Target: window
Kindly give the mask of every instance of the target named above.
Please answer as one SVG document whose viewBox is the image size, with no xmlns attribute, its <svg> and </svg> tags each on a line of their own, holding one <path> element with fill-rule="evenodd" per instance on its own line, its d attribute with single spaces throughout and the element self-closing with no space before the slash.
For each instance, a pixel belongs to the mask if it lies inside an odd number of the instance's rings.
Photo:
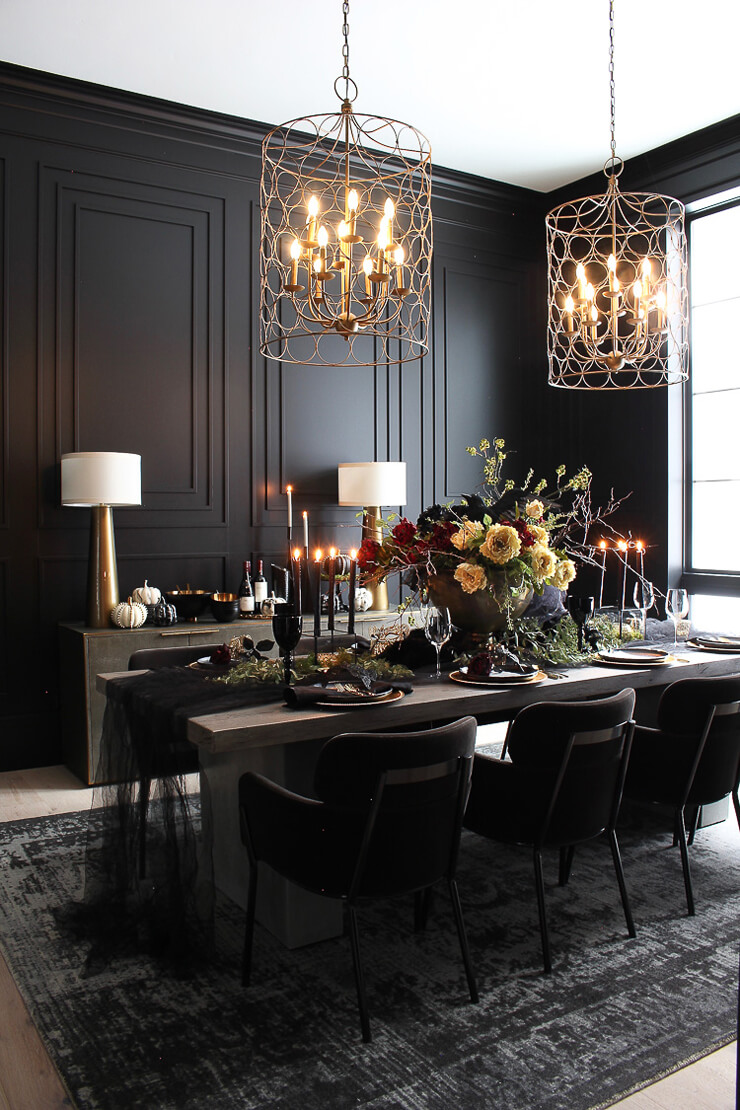
<svg viewBox="0 0 740 1110">
<path fill-rule="evenodd" d="M 691 325 L 692 360 L 689 435 L 689 501 L 688 568 L 690 573 L 740 574 L 740 203 L 695 215 L 690 220 Z M 721 540 L 717 528 L 721 521 Z"/>
</svg>

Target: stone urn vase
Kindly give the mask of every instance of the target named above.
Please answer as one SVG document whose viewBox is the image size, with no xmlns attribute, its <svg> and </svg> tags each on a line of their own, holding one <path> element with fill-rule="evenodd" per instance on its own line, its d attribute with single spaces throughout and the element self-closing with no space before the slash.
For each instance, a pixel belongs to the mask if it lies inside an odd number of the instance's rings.
<svg viewBox="0 0 740 1110">
<path fill-rule="evenodd" d="M 448 608 L 453 624 L 461 631 L 477 640 L 485 639 L 489 635 L 505 627 L 507 620 L 507 609 L 506 598 L 508 590 L 503 572 L 499 576 L 499 584 L 471 594 L 465 592 L 449 570 L 429 575 L 427 581 L 428 596 L 434 605 Z M 509 609 L 512 619 L 521 616 L 530 604 L 534 591 L 530 588 L 520 596 L 511 598 Z"/>
</svg>

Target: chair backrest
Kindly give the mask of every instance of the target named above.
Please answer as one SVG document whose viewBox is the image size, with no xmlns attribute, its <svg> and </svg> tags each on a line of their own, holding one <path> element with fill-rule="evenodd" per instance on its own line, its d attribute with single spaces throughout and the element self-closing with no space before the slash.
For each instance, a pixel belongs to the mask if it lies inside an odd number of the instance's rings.
<svg viewBox="0 0 740 1110">
<path fill-rule="evenodd" d="M 657 723 L 660 730 L 678 737 L 692 738 L 689 744 L 676 743 L 673 759 L 683 765 L 675 771 L 686 781 L 685 801 L 695 804 L 706 804 L 724 797 L 736 788 L 740 771 L 740 674 L 721 677 L 703 677 L 680 680 L 670 685 L 663 693 L 658 708 Z"/>
<path fill-rule="evenodd" d="M 164 667 L 183 666 L 207 655 L 213 650 L 213 645 L 200 644 L 161 648 L 139 649 L 130 656 L 128 664 L 128 670 L 160 669 Z"/>
<path fill-rule="evenodd" d="M 633 732 L 634 689 L 627 689 L 610 697 L 583 702 L 542 702 L 524 708 L 513 721 L 508 736 L 508 750 L 513 764 L 531 776 L 531 795 L 533 839 L 536 844 L 571 844 L 594 837 L 615 822 L 621 799 Z"/>
<path fill-rule="evenodd" d="M 467 717 L 450 724 L 419 732 L 397 733 L 344 733 L 325 743 L 319 756 L 315 774 L 315 793 L 328 807 L 349 814 L 356 812 L 364 830 L 350 896 L 392 894 L 428 887 L 441 878 L 455 873 L 462 818 L 469 790 L 477 727 L 476 719 Z"/>
</svg>

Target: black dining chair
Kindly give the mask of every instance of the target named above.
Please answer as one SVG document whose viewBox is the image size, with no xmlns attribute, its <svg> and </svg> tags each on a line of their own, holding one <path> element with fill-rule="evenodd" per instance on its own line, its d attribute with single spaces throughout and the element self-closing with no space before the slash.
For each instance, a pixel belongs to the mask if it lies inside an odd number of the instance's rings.
<svg viewBox="0 0 740 1110">
<path fill-rule="evenodd" d="M 152 781 L 157 778 L 186 775 L 197 772 L 199 768 L 198 751 L 193 745 L 184 740 L 169 746 L 165 756 L 162 752 L 152 753 L 152 759 L 140 762 L 138 802 L 139 824 L 138 849 L 138 871 L 140 879 L 146 875 L 146 847 L 147 819 Z M 168 667 L 183 666 L 202 658 L 208 646 L 194 645 L 147 649 L 139 649 L 129 657 L 128 670 L 156 670 Z"/>
<path fill-rule="evenodd" d="M 283 877 L 316 894 L 343 901 L 351 948 L 363 1041 L 371 1040 L 364 972 L 360 955 L 357 910 L 358 901 L 415 893 L 417 929 L 425 925 L 429 889 L 441 879 L 447 880 L 471 1001 L 478 1000 L 455 875 L 463 814 L 468 793 L 476 733 L 476 721 L 470 717 L 428 731 L 397 734 L 344 733 L 326 742 L 319 755 L 315 773 L 315 798 L 300 796 L 256 773 L 245 773 L 238 782 L 241 834 L 249 858 L 249 887 L 242 970 L 242 983 L 249 985 L 258 881 L 261 864 L 268 864 Z"/>
<path fill-rule="evenodd" d="M 546 974 L 552 970 L 551 948 L 546 917 L 542 851 L 553 846 L 560 849 L 560 884 L 568 883 L 576 845 L 607 833 L 629 935 L 636 936 L 615 829 L 632 740 L 635 691 L 627 690 L 607 698 L 584 702 L 542 702 L 525 707 L 510 724 L 502 756 L 508 751 L 509 759 L 475 753 L 470 799 L 464 819 L 464 826 L 495 841 L 532 847 L 544 967 Z"/>
<path fill-rule="evenodd" d="M 658 704 L 657 728 L 636 726 L 630 765 L 625 785 L 625 798 L 635 801 L 667 805 L 673 809 L 674 841 L 679 843 L 688 912 L 689 916 L 696 913 L 690 869 L 688 847 L 693 841 L 701 814 L 701 807 L 731 796 L 740 829 L 740 803 L 738 799 L 738 784 L 740 777 L 740 675 L 724 677 L 702 677 L 679 680 L 666 688 Z M 690 837 L 687 844 L 687 817 Z"/>
</svg>

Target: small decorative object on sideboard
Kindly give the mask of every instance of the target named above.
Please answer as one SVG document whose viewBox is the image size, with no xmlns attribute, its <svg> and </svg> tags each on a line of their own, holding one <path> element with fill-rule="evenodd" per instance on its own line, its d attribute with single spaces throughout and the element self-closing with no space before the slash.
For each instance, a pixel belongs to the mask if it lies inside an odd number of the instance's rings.
<svg viewBox="0 0 740 1110">
<path fill-rule="evenodd" d="M 161 597 L 161 591 L 157 588 L 148 585 L 148 581 L 145 579 L 143 587 L 139 587 L 134 590 L 132 594 L 133 601 L 146 605 L 148 615 L 147 622 L 152 624 L 154 621 L 155 608 Z"/>
<path fill-rule="evenodd" d="M 162 595 L 154 608 L 154 614 L 153 619 L 155 626 L 162 627 L 173 625 L 178 622 L 177 611 L 175 605 L 168 602 L 166 598 Z"/>
<path fill-rule="evenodd" d="M 113 624 L 121 628 L 126 628 L 133 629 L 141 627 L 147 621 L 147 608 L 144 604 L 134 601 L 130 596 L 126 602 L 121 602 L 112 609 L 110 614 Z"/>
<path fill-rule="evenodd" d="M 357 587 L 355 595 L 355 604 L 357 611 L 364 612 L 370 610 L 372 603 L 372 595 L 371 591 L 364 587 Z"/>
<path fill-rule="evenodd" d="M 176 607 L 179 619 L 185 621 L 196 622 L 205 610 L 212 596 L 212 592 L 200 589 L 192 590 L 188 584 L 184 590 L 177 586 L 174 590 L 166 591 L 164 595 L 167 601 Z"/>
<path fill-rule="evenodd" d="M 236 619 L 239 615 L 240 599 L 237 594 L 231 593 L 215 592 L 211 598 L 211 610 L 215 619 L 220 622 L 230 622 Z"/>
</svg>

